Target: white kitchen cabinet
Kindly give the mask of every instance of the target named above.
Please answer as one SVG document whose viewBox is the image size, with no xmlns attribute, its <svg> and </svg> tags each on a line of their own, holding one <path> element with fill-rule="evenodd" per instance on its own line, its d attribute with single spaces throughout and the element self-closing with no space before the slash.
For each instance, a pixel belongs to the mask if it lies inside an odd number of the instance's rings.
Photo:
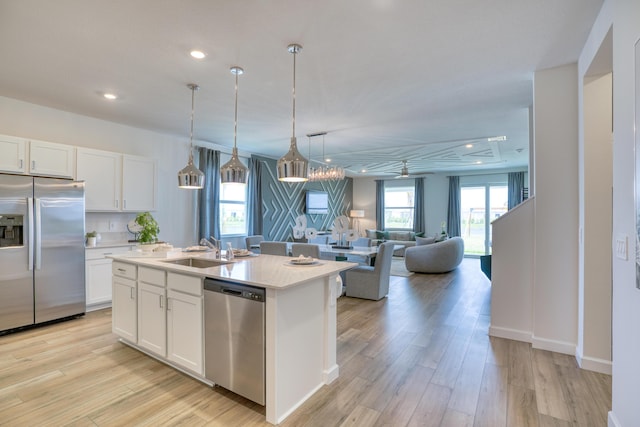
<svg viewBox="0 0 640 427">
<path fill-rule="evenodd" d="M 113 284 L 113 298 L 112 321 L 112 332 L 133 343 L 137 343 L 137 285 L 136 281 L 128 278 L 117 276 L 114 267 Z M 137 267 L 131 266 L 135 269 Z"/>
<path fill-rule="evenodd" d="M 144 267 L 140 267 L 138 273 L 138 345 L 163 357 L 166 357 L 167 343 L 166 300 L 165 275 L 165 271 Z"/>
<path fill-rule="evenodd" d="M 204 375 L 203 355 L 203 327 L 204 323 L 202 289 L 202 279 L 194 276 L 188 276 L 169 272 L 167 280 L 168 289 L 167 294 L 167 358 L 174 363 L 200 375 Z M 193 290 L 194 296 L 174 289 L 184 289 L 185 287 Z M 192 284 L 198 284 L 192 288 Z"/>
<path fill-rule="evenodd" d="M 14 137 L 1 135 L 0 138 L 0 170 L 6 172 L 17 173 L 26 174 L 27 154 L 27 141 L 23 139 Z"/>
<path fill-rule="evenodd" d="M 29 166 L 28 170 L 29 174 L 36 175 L 60 177 L 73 178 L 75 169 L 75 147 L 67 145 L 48 142 L 31 140 L 29 143 Z"/>
<path fill-rule="evenodd" d="M 112 300 L 112 282 L 111 278 L 112 268 L 112 259 L 106 258 L 108 255 L 124 253 L 130 250 L 130 246 L 118 246 L 107 248 L 87 248 L 85 251 L 85 281 L 86 303 L 86 310 L 91 311 L 111 306 Z"/>
<path fill-rule="evenodd" d="M 120 211 L 122 203 L 121 198 L 122 174 L 122 154 L 113 152 L 83 148 L 77 148 L 76 179 L 85 181 L 85 211 Z"/>
<path fill-rule="evenodd" d="M 127 155 L 123 155 L 122 172 L 122 211 L 151 211 L 157 209 L 157 165 L 154 159 L 143 157 Z"/>
</svg>

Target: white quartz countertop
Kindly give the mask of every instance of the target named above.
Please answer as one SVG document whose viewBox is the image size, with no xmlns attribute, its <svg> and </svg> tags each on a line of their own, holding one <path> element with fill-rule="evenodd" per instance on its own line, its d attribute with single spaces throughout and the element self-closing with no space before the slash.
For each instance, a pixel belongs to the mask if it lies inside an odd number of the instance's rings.
<svg viewBox="0 0 640 427">
<path fill-rule="evenodd" d="M 227 280 L 266 288 L 281 289 L 298 285 L 317 278 L 331 275 L 355 267 L 358 263 L 322 260 L 310 265 L 295 265 L 291 263 L 292 257 L 269 255 L 257 255 L 245 257 L 238 257 L 229 262 L 225 260 L 220 261 L 229 263 L 213 267 L 203 268 L 189 267 L 171 263 L 167 261 L 183 258 L 190 258 L 213 259 L 213 253 L 196 254 L 190 253 L 169 254 L 163 258 L 141 257 L 132 252 L 123 254 L 111 255 L 107 257 L 118 261 L 196 276 Z"/>
</svg>

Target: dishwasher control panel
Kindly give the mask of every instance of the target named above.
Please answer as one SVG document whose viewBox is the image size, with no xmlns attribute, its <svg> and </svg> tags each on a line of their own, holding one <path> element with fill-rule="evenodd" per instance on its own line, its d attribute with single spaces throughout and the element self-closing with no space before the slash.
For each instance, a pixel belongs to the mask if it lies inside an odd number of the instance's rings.
<svg viewBox="0 0 640 427">
<path fill-rule="evenodd" d="M 217 279 L 206 278 L 204 282 L 204 287 L 205 291 L 215 292 L 235 297 L 242 298 L 259 302 L 265 302 L 265 289 L 248 285 L 240 284 Z"/>
</svg>

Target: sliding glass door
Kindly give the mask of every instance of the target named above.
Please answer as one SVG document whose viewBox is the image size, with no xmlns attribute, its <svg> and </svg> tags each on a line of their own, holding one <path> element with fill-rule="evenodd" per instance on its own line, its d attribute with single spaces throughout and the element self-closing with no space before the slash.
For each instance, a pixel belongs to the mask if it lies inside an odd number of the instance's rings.
<svg viewBox="0 0 640 427">
<path fill-rule="evenodd" d="M 507 186 L 503 185 L 488 185 L 466 186 L 461 186 L 461 235 L 465 242 L 465 255 L 478 256 L 491 253 L 491 222 L 503 214 L 507 212 L 507 199 L 508 197 Z"/>
</svg>

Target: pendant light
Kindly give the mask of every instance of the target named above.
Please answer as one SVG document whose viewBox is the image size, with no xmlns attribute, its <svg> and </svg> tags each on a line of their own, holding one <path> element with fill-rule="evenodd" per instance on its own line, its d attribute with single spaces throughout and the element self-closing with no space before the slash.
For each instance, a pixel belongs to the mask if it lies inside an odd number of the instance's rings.
<svg viewBox="0 0 640 427">
<path fill-rule="evenodd" d="M 231 159 L 221 167 L 220 171 L 222 184 L 236 183 L 243 184 L 247 184 L 248 172 L 248 168 L 238 159 L 236 140 L 237 142 L 237 123 L 238 101 L 238 76 L 244 73 L 243 69 L 239 67 L 233 67 L 229 70 L 235 75 L 235 108 L 234 131 L 234 144 Z"/>
<path fill-rule="evenodd" d="M 296 55 L 303 47 L 295 43 L 288 46 L 288 51 L 293 54 L 293 89 L 292 93 L 293 103 L 293 129 L 290 147 L 289 151 L 281 158 L 277 161 L 278 180 L 286 182 L 303 182 L 308 180 L 308 160 L 298 151 L 295 134 L 295 88 L 296 66 Z"/>
<path fill-rule="evenodd" d="M 189 158 L 188 165 L 178 172 L 178 184 L 179 188 L 190 189 L 199 189 L 203 188 L 205 178 L 204 173 L 195 167 L 193 163 L 193 136 L 194 114 L 194 105 L 195 91 L 199 89 L 199 86 L 195 84 L 188 84 L 187 86 L 192 92 L 190 139 L 189 154 Z"/>
</svg>

